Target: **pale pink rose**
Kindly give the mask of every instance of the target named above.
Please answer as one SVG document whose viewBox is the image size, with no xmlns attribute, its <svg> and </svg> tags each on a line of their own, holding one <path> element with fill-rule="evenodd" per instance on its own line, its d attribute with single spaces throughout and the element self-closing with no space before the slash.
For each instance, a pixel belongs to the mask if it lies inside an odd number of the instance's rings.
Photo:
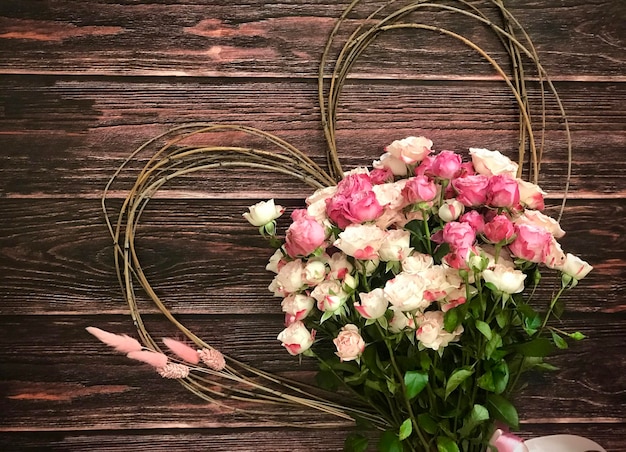
<svg viewBox="0 0 626 452">
<path fill-rule="evenodd" d="M 370 173 L 370 178 L 371 182 L 375 185 L 393 182 L 394 178 L 393 172 L 388 168 L 374 168 Z"/>
<path fill-rule="evenodd" d="M 464 210 L 464 205 L 456 199 L 448 199 L 438 208 L 438 216 L 445 222 L 449 222 L 453 221 L 457 219 L 463 214 Z"/>
<path fill-rule="evenodd" d="M 407 203 L 412 204 L 431 201 L 437 196 L 438 192 L 437 186 L 429 177 L 422 175 L 420 176 L 416 176 L 408 179 L 402 191 L 402 194 Z"/>
<path fill-rule="evenodd" d="M 423 347 L 432 349 L 436 351 L 447 346 L 450 342 L 457 341 L 464 329 L 460 324 L 451 334 L 444 329 L 444 313 L 441 311 L 429 311 L 424 313 L 420 321 L 419 327 L 416 333 L 416 337 Z"/>
<path fill-rule="evenodd" d="M 402 211 L 401 209 L 393 209 L 385 208 L 382 215 L 375 220 L 374 224 L 379 228 L 385 230 L 389 228 L 394 225 L 401 228 L 408 222 L 406 215 Z"/>
<path fill-rule="evenodd" d="M 487 204 L 493 207 L 513 208 L 519 205 L 520 198 L 518 182 L 510 176 L 502 174 L 494 176 L 489 179 L 489 182 L 487 196 Z"/>
<path fill-rule="evenodd" d="M 282 310 L 285 314 L 285 323 L 287 326 L 297 321 L 302 320 L 307 317 L 315 305 L 315 299 L 309 296 L 302 294 L 293 294 L 283 299 L 281 303 Z"/>
<path fill-rule="evenodd" d="M 279 334 L 277 338 L 291 355 L 298 355 L 309 349 L 313 344 L 315 336 L 315 331 L 309 332 L 305 326 L 301 321 L 296 321 L 290 325 Z"/>
<path fill-rule="evenodd" d="M 348 298 L 348 294 L 344 291 L 343 286 L 338 280 L 325 280 L 314 288 L 310 295 L 317 301 L 317 308 L 321 311 L 335 312 L 339 308 L 344 305 Z"/>
<path fill-rule="evenodd" d="M 412 136 L 399 140 L 394 141 L 384 149 L 396 158 L 400 159 L 406 164 L 414 164 L 423 160 L 431 151 L 433 143 L 432 141 L 424 137 L 414 137 Z"/>
<path fill-rule="evenodd" d="M 399 308 L 403 311 L 411 311 L 419 309 L 422 310 L 429 306 L 430 302 L 424 298 L 424 291 L 427 286 L 427 281 L 421 275 L 413 275 L 401 272 L 393 279 L 386 282 L 384 289 L 384 294 L 391 304 Z"/>
<path fill-rule="evenodd" d="M 530 225 L 542 228 L 551 234 L 557 239 L 563 237 L 565 234 L 560 225 L 556 220 L 536 210 L 525 210 L 525 212 L 513 220 L 516 225 Z"/>
<path fill-rule="evenodd" d="M 591 265 L 571 253 L 567 253 L 565 260 L 562 266 L 559 270 L 577 280 L 583 279 L 593 268 Z"/>
<path fill-rule="evenodd" d="M 482 272 L 482 276 L 485 282 L 493 284 L 499 292 L 510 294 L 519 293 L 524 290 L 524 282 L 527 276 L 527 275 L 520 271 L 515 269 L 512 269 L 502 265 L 497 264 L 491 269 L 487 269 Z"/>
<path fill-rule="evenodd" d="M 514 225 L 508 217 L 504 215 L 497 215 L 492 220 L 485 224 L 483 234 L 488 241 L 495 244 L 508 242 L 515 234 L 515 229 Z"/>
<path fill-rule="evenodd" d="M 387 169 L 391 171 L 395 176 L 405 176 L 408 174 L 408 170 L 407 165 L 402 159 L 395 157 L 387 152 L 380 156 L 380 160 L 375 160 L 373 163 L 373 167 L 376 169 Z"/>
<path fill-rule="evenodd" d="M 447 296 L 449 292 L 455 289 L 449 282 L 446 276 L 447 272 L 446 268 L 440 265 L 435 265 L 419 273 L 426 281 L 426 286 L 424 292 L 424 298 L 430 302 L 441 300 Z"/>
<path fill-rule="evenodd" d="M 520 202 L 525 206 L 530 209 L 543 210 L 545 207 L 544 197 L 546 194 L 538 185 L 525 181 L 521 179 L 517 179 L 520 195 Z"/>
<path fill-rule="evenodd" d="M 466 249 L 471 247 L 476 240 L 476 233 L 470 224 L 453 221 L 446 224 L 443 230 L 443 238 L 444 242 L 450 244 L 451 247 L 455 249 Z"/>
<path fill-rule="evenodd" d="M 327 268 L 324 262 L 319 260 L 310 260 L 304 267 L 304 271 L 303 276 L 304 282 L 309 286 L 314 286 L 320 283 L 326 279 L 326 272 Z"/>
<path fill-rule="evenodd" d="M 298 259 L 287 263 L 281 268 L 269 287 L 269 290 L 273 292 L 275 296 L 285 297 L 302 289 L 305 284 L 304 279 L 304 269 L 302 261 Z"/>
<path fill-rule="evenodd" d="M 413 330 L 415 327 L 415 322 L 412 315 L 406 314 L 401 310 L 398 307 L 392 306 L 389 307 L 393 314 L 389 322 L 389 331 L 393 333 L 398 333 L 408 328 Z"/>
<path fill-rule="evenodd" d="M 331 186 L 323 188 L 317 190 L 312 194 L 306 198 L 306 205 L 309 206 L 315 203 L 331 198 L 337 191 L 337 186 Z"/>
<path fill-rule="evenodd" d="M 502 174 L 508 175 L 515 178 L 518 170 L 518 165 L 502 154 L 498 151 L 491 151 L 486 149 L 476 148 L 470 148 L 469 150 L 474 168 L 477 173 L 488 176 L 492 176 Z"/>
<path fill-rule="evenodd" d="M 562 249 L 561 245 L 557 241 L 552 235 L 551 239 L 546 256 L 544 258 L 543 263 L 549 268 L 555 269 L 559 269 L 563 266 L 566 259 L 566 256 Z"/>
<path fill-rule="evenodd" d="M 430 173 L 439 178 L 444 179 L 452 179 L 458 176 L 461 170 L 462 159 L 460 155 L 452 151 L 442 151 L 436 155 L 430 167 Z"/>
<path fill-rule="evenodd" d="M 552 239 L 552 235 L 544 229 L 536 226 L 522 224 L 516 226 L 516 238 L 508 247 L 511 253 L 517 257 L 532 262 L 539 263 L 543 262 L 549 251 L 549 247 Z"/>
<path fill-rule="evenodd" d="M 452 181 L 452 185 L 457 194 L 456 197 L 462 204 L 468 207 L 483 205 L 486 201 L 487 189 L 489 182 L 489 178 L 484 175 L 476 174 L 478 175 L 469 175 L 461 178 L 457 178 Z"/>
<path fill-rule="evenodd" d="M 326 227 L 330 227 L 329 219 L 327 215 L 326 208 L 326 203 L 325 199 L 321 199 L 317 201 L 308 205 L 306 211 L 309 216 L 322 225 Z"/>
<path fill-rule="evenodd" d="M 439 302 L 440 308 L 442 312 L 446 312 L 465 303 L 467 301 L 466 297 L 467 293 L 465 288 L 463 285 L 462 287 L 449 291 L 444 299 Z"/>
<path fill-rule="evenodd" d="M 338 239 L 334 242 L 334 246 L 338 248 L 346 254 L 361 260 L 369 260 L 378 258 L 378 252 L 386 236 L 386 232 L 374 225 L 351 225 L 339 234 Z"/>
<path fill-rule="evenodd" d="M 339 252 L 335 252 L 328 260 L 327 264 L 328 264 L 330 268 L 330 272 L 328 276 L 329 279 L 343 280 L 345 276 L 351 273 L 353 269 L 353 265 L 349 261 L 346 254 Z"/>
<path fill-rule="evenodd" d="M 431 155 L 428 155 L 421 161 L 419 165 L 414 168 L 414 175 L 417 176 L 432 175 L 431 167 L 433 162 L 434 162 L 435 156 Z"/>
<path fill-rule="evenodd" d="M 474 230 L 478 234 L 482 233 L 484 229 L 485 224 L 485 220 L 483 216 L 478 211 L 474 210 L 470 210 L 470 211 L 464 214 L 459 218 L 459 222 L 466 223 L 470 225 Z"/>
<path fill-rule="evenodd" d="M 278 273 L 280 268 L 287 262 L 283 259 L 285 256 L 279 247 L 270 258 L 267 265 L 266 265 L 265 269 L 274 273 Z"/>
<path fill-rule="evenodd" d="M 409 274 L 417 274 L 433 266 L 434 260 L 432 256 L 428 254 L 420 253 L 416 252 L 404 258 L 401 263 L 402 271 Z"/>
<path fill-rule="evenodd" d="M 342 362 L 356 360 L 360 357 L 364 350 L 366 345 L 360 334 L 357 326 L 353 324 L 346 324 L 341 330 L 338 336 L 333 341 L 337 350 L 336 354 Z"/>
<path fill-rule="evenodd" d="M 367 319 L 376 319 L 383 316 L 387 310 L 389 303 L 384 296 L 383 288 L 376 288 L 368 293 L 359 293 L 359 298 L 360 302 L 355 302 L 354 306 L 361 316 Z"/>
<path fill-rule="evenodd" d="M 386 231 L 387 233 L 378 251 L 379 259 L 385 262 L 394 261 L 400 261 L 410 254 L 412 250 L 410 246 L 410 239 L 411 235 L 408 230 L 400 229 Z"/>
<path fill-rule="evenodd" d="M 307 256 L 312 253 L 318 248 L 324 244 L 326 236 L 325 228 L 312 217 L 307 214 L 305 209 L 293 211 L 292 217 L 294 221 L 289 227 L 286 234 L 285 245 L 285 249 L 290 256 L 294 258 L 300 256 Z"/>
<path fill-rule="evenodd" d="M 374 193 L 379 204 L 387 209 L 400 209 L 405 206 L 405 201 L 402 195 L 403 188 L 407 181 L 404 179 L 398 182 L 375 185 L 372 190 Z"/>
<path fill-rule="evenodd" d="M 351 224 L 357 224 L 376 219 L 383 213 L 383 208 L 379 203 L 374 192 L 370 189 L 351 192 L 348 196 L 342 193 L 338 193 L 331 198 L 326 200 L 326 211 L 328 218 L 334 222 L 339 228 L 344 229 Z"/>
<path fill-rule="evenodd" d="M 275 204 L 274 199 L 270 199 L 269 201 L 262 201 L 248 208 L 250 211 L 243 214 L 244 218 L 250 222 L 254 226 L 263 226 L 273 221 L 282 215 L 285 209 L 281 206 Z"/>
</svg>

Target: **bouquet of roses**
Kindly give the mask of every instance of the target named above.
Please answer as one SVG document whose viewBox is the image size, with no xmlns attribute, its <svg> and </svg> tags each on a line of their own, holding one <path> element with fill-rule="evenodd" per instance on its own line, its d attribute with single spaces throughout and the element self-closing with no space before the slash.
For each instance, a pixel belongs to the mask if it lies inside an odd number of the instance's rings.
<svg viewBox="0 0 626 452">
<path fill-rule="evenodd" d="M 342 391 L 370 407 L 385 423 L 379 445 L 380 450 L 485 451 L 499 421 L 516 429 L 519 417 L 510 397 L 521 373 L 533 368 L 550 368 L 542 359 L 556 347 L 567 348 L 566 338 L 582 339 L 582 333 L 567 333 L 547 323 L 551 316 L 561 314 L 560 296 L 588 273 L 592 267 L 574 255 L 564 253 L 557 240 L 565 234 L 556 220 L 544 214 L 544 192 L 536 185 L 518 178 L 518 165 L 497 151 L 470 149 L 471 161 L 464 162 L 461 155 L 450 151 L 432 152 L 432 142 L 424 137 L 411 137 L 391 143 L 371 170 L 359 167 L 347 173 L 337 185 L 318 190 L 306 199 L 307 208 L 294 211 L 283 242 L 276 237 L 276 219 L 285 211 L 272 200 L 254 205 L 243 215 L 278 247 L 266 268 L 277 274 L 268 289 L 282 300 L 286 328 L 277 337 L 291 355 L 317 356 L 321 368 L 316 380 L 322 388 Z M 542 266 L 560 272 L 561 278 L 548 301 L 534 300 Z M 363 450 L 365 438 L 353 433 L 345 443 L 348 450 Z"/>
</svg>

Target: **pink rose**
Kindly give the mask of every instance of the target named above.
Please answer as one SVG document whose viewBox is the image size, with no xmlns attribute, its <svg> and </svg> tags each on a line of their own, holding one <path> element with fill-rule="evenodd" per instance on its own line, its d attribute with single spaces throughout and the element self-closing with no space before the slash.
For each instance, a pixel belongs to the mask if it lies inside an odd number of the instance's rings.
<svg viewBox="0 0 626 452">
<path fill-rule="evenodd" d="M 490 222 L 486 223 L 483 232 L 486 239 L 493 244 L 504 243 L 512 238 L 515 233 L 515 227 L 508 217 L 504 215 L 496 215 Z"/>
<path fill-rule="evenodd" d="M 486 200 L 487 192 L 487 188 L 489 184 L 489 178 L 486 176 L 478 174 L 455 179 L 452 182 L 452 187 L 456 190 L 457 194 L 456 198 L 463 204 L 468 207 L 477 206 L 484 204 Z"/>
<path fill-rule="evenodd" d="M 325 228 L 312 217 L 308 215 L 306 210 L 295 210 L 292 215 L 294 221 L 287 230 L 285 242 L 285 248 L 288 254 L 294 258 L 300 256 L 307 256 L 324 244 L 326 236 Z"/>
<path fill-rule="evenodd" d="M 401 140 L 394 141 L 386 147 L 385 151 L 406 164 L 413 164 L 420 161 L 430 153 L 433 143 L 432 141 L 424 137 L 415 137 L 411 136 Z"/>
<path fill-rule="evenodd" d="M 470 258 L 474 253 L 472 248 L 454 248 L 442 258 L 443 262 L 452 268 L 459 270 L 469 270 L 468 262 Z"/>
<path fill-rule="evenodd" d="M 359 293 L 360 302 L 355 302 L 354 305 L 355 309 L 359 312 L 362 317 L 368 319 L 376 319 L 383 316 L 387 310 L 389 303 L 384 296 L 384 291 L 380 288 L 376 288 L 368 293 Z"/>
<path fill-rule="evenodd" d="M 370 173 L 370 179 L 372 184 L 376 185 L 386 183 L 393 182 L 394 178 L 394 175 L 391 169 L 383 167 L 384 168 L 377 168 L 373 169 Z"/>
<path fill-rule="evenodd" d="M 516 234 L 516 239 L 508 246 L 511 253 L 517 257 L 532 262 L 539 263 L 544 262 L 549 250 L 552 239 L 552 235 L 544 229 L 539 227 L 521 224 L 515 226 Z"/>
<path fill-rule="evenodd" d="M 402 194 L 408 203 L 412 204 L 422 202 L 427 202 L 433 200 L 437 195 L 437 187 L 432 180 L 425 176 L 421 175 L 408 179 L 402 191 Z"/>
<path fill-rule="evenodd" d="M 336 194 L 330 198 L 326 200 L 326 211 L 329 218 L 343 230 L 350 224 L 358 224 L 367 221 L 374 220 L 382 214 L 383 210 L 382 206 L 378 202 L 375 194 L 372 190 L 372 184 L 367 174 L 359 173 L 347 175 L 338 185 Z"/>
<path fill-rule="evenodd" d="M 517 225 L 525 224 L 539 227 L 551 233 L 554 237 L 559 238 L 563 237 L 565 235 L 565 231 L 561 228 L 559 223 L 554 219 L 536 210 L 525 210 L 523 214 L 516 218 L 513 222 Z"/>
<path fill-rule="evenodd" d="M 505 207 L 512 208 L 518 206 L 520 200 L 519 187 L 516 180 L 507 175 L 497 175 L 490 178 L 489 182 L 487 198 L 487 203 L 493 207 Z"/>
<path fill-rule="evenodd" d="M 474 230 L 478 234 L 482 233 L 484 229 L 485 225 L 485 220 L 483 216 L 477 210 L 472 210 L 462 215 L 459 219 L 460 222 L 469 224 Z"/>
<path fill-rule="evenodd" d="M 290 325 L 278 335 L 277 339 L 278 339 L 291 355 L 298 355 L 309 349 L 313 344 L 315 336 L 315 331 L 309 332 L 303 323 L 298 320 Z"/>
<path fill-rule="evenodd" d="M 444 179 L 453 179 L 460 173 L 462 162 L 461 156 L 451 151 L 443 151 L 436 155 L 431 165 L 430 172 L 435 176 Z"/>
<path fill-rule="evenodd" d="M 346 324 L 341 330 L 338 336 L 333 341 L 337 350 L 336 354 L 342 362 L 355 360 L 359 358 L 365 349 L 365 343 L 359 332 L 358 327 L 353 324 Z"/>
<path fill-rule="evenodd" d="M 454 249 L 466 249 L 471 247 L 474 243 L 476 239 L 476 232 L 469 223 L 451 222 L 445 225 L 443 231 L 443 241 L 449 244 Z"/>
<path fill-rule="evenodd" d="M 409 314 L 408 316 L 402 311 L 398 308 L 394 306 L 389 307 L 393 314 L 389 322 L 389 331 L 393 333 L 397 333 L 407 328 L 414 329 L 415 323 L 412 315 Z"/>
</svg>

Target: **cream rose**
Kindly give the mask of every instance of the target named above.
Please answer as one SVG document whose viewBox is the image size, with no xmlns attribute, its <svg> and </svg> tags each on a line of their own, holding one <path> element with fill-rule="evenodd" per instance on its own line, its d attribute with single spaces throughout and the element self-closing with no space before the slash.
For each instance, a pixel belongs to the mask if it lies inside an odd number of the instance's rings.
<svg viewBox="0 0 626 452">
<path fill-rule="evenodd" d="M 430 154 L 433 143 L 431 140 L 421 136 L 417 137 L 411 136 L 400 140 L 396 140 L 387 146 L 385 150 L 396 158 L 401 160 L 407 164 L 413 164 L 421 161 L 429 154 Z"/>
<path fill-rule="evenodd" d="M 511 269 L 503 265 L 497 264 L 491 269 L 487 269 L 482 272 L 482 276 L 485 281 L 492 284 L 501 292 L 511 294 L 522 292 L 524 289 L 524 282 L 527 276 L 527 275 L 520 271 L 519 270 Z"/>
<path fill-rule="evenodd" d="M 380 157 L 380 160 L 375 160 L 373 163 L 373 167 L 377 169 L 382 169 L 386 168 L 390 170 L 394 175 L 399 176 L 406 176 L 408 173 L 408 169 L 406 163 L 402 160 L 398 158 L 387 152 Z"/>
<path fill-rule="evenodd" d="M 527 225 L 536 226 L 542 228 L 553 235 L 557 239 L 562 237 L 565 235 L 565 231 L 561 228 L 559 223 L 554 219 L 538 211 L 532 210 L 527 210 L 521 215 L 513 220 L 514 224 L 520 225 L 524 224 Z"/>
<path fill-rule="evenodd" d="M 312 297 L 301 294 L 295 294 L 284 298 L 281 304 L 282 310 L 285 314 L 285 323 L 288 325 L 296 321 L 302 320 L 307 317 L 313 308 L 316 300 Z"/>
<path fill-rule="evenodd" d="M 422 271 L 433 266 L 434 260 L 431 255 L 415 252 L 409 256 L 404 258 L 401 263 L 403 271 L 410 274 L 417 274 Z"/>
<path fill-rule="evenodd" d="M 400 261 L 404 259 L 404 257 L 408 256 L 412 250 L 410 246 L 410 233 L 408 230 L 400 229 L 386 231 L 387 233 L 378 251 L 380 260 L 387 262 L 392 261 Z"/>
<path fill-rule="evenodd" d="M 505 174 L 515 178 L 518 170 L 518 165 L 502 154 L 498 151 L 491 151 L 487 149 L 479 148 L 470 148 L 469 150 L 475 171 L 479 174 L 490 176 Z"/>
<path fill-rule="evenodd" d="M 574 255 L 568 252 L 562 266 L 559 270 L 577 280 L 583 279 L 593 268 L 591 265 Z"/>
<path fill-rule="evenodd" d="M 425 347 L 435 350 L 445 347 L 450 343 L 458 339 L 463 331 L 462 325 L 459 325 L 451 334 L 444 329 L 444 313 L 441 311 L 428 311 L 420 318 L 419 327 L 416 333 L 416 337 L 421 344 Z"/>
<path fill-rule="evenodd" d="M 316 286 L 310 295 L 317 301 L 317 308 L 321 311 L 335 312 L 339 308 L 344 305 L 349 295 L 344 291 L 341 283 L 336 280 L 326 280 Z"/>
<path fill-rule="evenodd" d="M 287 263 L 281 268 L 269 287 L 269 290 L 273 292 L 275 296 L 281 296 L 283 297 L 300 290 L 305 284 L 304 277 L 303 279 L 304 268 L 301 260 L 298 259 Z"/>
<path fill-rule="evenodd" d="M 451 222 L 459 218 L 464 211 L 464 205 L 456 199 L 448 199 L 439 207 L 438 214 L 441 219 L 447 223 Z"/>
<path fill-rule="evenodd" d="M 333 341 L 337 350 L 336 354 L 342 362 L 355 360 L 359 358 L 365 349 L 365 343 L 359 332 L 359 330 L 357 326 L 353 324 L 346 324 L 341 330 L 338 336 Z"/>
<path fill-rule="evenodd" d="M 386 235 L 386 231 L 383 230 L 374 225 L 348 225 L 345 230 L 340 233 L 338 239 L 334 242 L 334 246 L 338 248 L 346 254 L 361 260 L 369 260 L 378 258 L 378 251 Z"/>
<path fill-rule="evenodd" d="M 309 349 L 313 344 L 315 336 L 315 331 L 309 332 L 303 323 L 298 320 L 290 325 L 278 335 L 277 339 L 278 339 L 291 355 L 298 355 Z"/>
<path fill-rule="evenodd" d="M 307 285 L 314 286 L 320 283 L 325 280 L 326 274 L 326 265 L 321 261 L 309 261 L 304 268 L 304 273 L 303 277 Z"/>
<path fill-rule="evenodd" d="M 359 293 L 359 298 L 360 302 L 355 302 L 354 305 L 355 309 L 361 314 L 361 316 L 367 319 L 376 319 L 382 317 L 385 313 L 388 307 L 389 303 L 385 297 L 382 288 L 376 288 L 368 293 Z"/>
<path fill-rule="evenodd" d="M 262 201 L 248 208 L 250 212 L 243 213 L 244 218 L 250 222 L 254 226 L 263 226 L 271 222 L 281 216 L 285 209 L 281 206 L 275 204 L 273 198 L 268 201 Z"/>
<path fill-rule="evenodd" d="M 392 279 L 386 282 L 384 289 L 384 294 L 391 304 L 404 311 L 422 310 L 429 306 L 430 302 L 424 298 L 424 291 L 427 286 L 427 282 L 421 275 L 413 275 L 402 272 Z"/>
</svg>

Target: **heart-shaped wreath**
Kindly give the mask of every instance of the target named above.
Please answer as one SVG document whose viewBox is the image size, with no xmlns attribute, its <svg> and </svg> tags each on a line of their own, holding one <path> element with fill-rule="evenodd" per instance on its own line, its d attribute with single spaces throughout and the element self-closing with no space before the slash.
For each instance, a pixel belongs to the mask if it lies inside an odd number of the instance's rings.
<svg viewBox="0 0 626 452">
<path fill-rule="evenodd" d="M 115 173 L 103 193 L 102 204 L 113 241 L 118 278 L 142 343 L 128 337 L 89 327 L 91 333 L 131 358 L 152 364 L 163 377 L 179 379 L 185 387 L 207 401 L 241 411 L 231 400 L 308 407 L 381 431 L 380 450 L 483 450 L 497 447 L 496 420 L 517 429 L 518 415 L 509 398 L 523 372 L 546 365 L 541 359 L 554 347 L 566 347 L 565 337 L 581 339 L 580 333 L 566 333 L 548 325 L 562 292 L 573 287 L 592 267 L 574 256 L 563 254 L 557 240 L 562 233 L 557 221 L 543 214 L 543 193 L 536 184 L 540 171 L 545 120 L 545 92 L 557 100 L 567 141 L 568 163 L 564 192 L 568 189 L 572 149 L 568 124 L 560 99 L 541 64 L 527 33 L 499 0 L 485 2 L 500 19 L 500 26 L 475 4 L 464 1 L 411 1 L 400 7 L 391 1 L 361 21 L 339 53 L 330 76 L 325 71 L 336 36 L 360 0 L 354 0 L 344 12 L 331 33 L 322 56 L 318 80 L 322 124 L 328 148 L 326 169 L 285 141 L 267 132 L 243 126 L 201 123 L 180 126 L 150 140 L 132 153 Z M 254 205 L 245 215 L 277 249 L 267 268 L 277 273 L 269 289 L 282 300 L 286 329 L 277 336 L 290 354 L 314 356 L 321 362 L 317 389 L 259 370 L 219 352 L 175 318 L 150 284 L 142 268 L 134 240 L 142 213 L 157 191 L 176 177 L 230 167 L 271 171 L 300 180 L 316 190 L 303 209 L 295 210 L 284 242 L 277 234 L 275 219 L 284 211 L 271 200 Z M 337 110 L 342 89 L 357 59 L 381 34 L 401 29 L 431 31 L 459 40 L 485 58 L 510 89 L 519 111 L 519 144 L 517 164 L 495 150 L 473 149 L 468 163 L 452 151 L 433 153 L 431 140 L 417 136 L 391 142 L 372 170 L 361 166 L 344 174 L 336 142 Z M 467 16 L 479 22 L 503 44 L 514 72 L 509 76 L 494 58 L 471 40 L 447 29 L 409 19 L 424 10 Z M 135 292 L 141 290 L 188 341 L 165 339 L 169 355 L 164 353 L 144 325 Z M 116 180 L 146 153 L 152 153 L 115 215 L 107 205 L 108 194 Z M 529 303 L 539 282 L 542 265 L 558 271 L 562 277 L 549 302 Z M 270 148 L 207 145 L 211 133 L 242 133 L 265 142 Z M 541 97 L 540 132 L 535 134 L 528 99 L 525 66 L 530 61 Z M 346 450 L 365 450 L 365 438 L 355 434 L 346 439 Z M 521 179 L 526 166 L 528 182 Z"/>
</svg>

